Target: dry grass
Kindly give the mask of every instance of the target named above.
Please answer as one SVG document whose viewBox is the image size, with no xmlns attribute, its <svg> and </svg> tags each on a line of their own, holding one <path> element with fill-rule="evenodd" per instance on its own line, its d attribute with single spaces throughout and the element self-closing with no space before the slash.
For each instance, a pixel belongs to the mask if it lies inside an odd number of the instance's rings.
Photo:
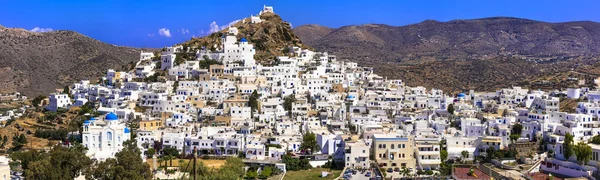
<svg viewBox="0 0 600 180">
<path fill-rule="evenodd" d="M 5 127 L 0 128 L 0 137 L 8 136 L 8 141 L 3 150 L 7 150 L 12 147 L 12 139 L 14 135 L 21 134 L 26 134 L 27 139 L 28 143 L 24 147 L 24 149 L 47 149 L 60 141 L 50 140 L 35 137 L 34 134 L 38 129 L 55 129 L 68 128 L 68 123 L 73 119 L 77 117 L 78 107 L 74 107 L 66 113 L 64 113 L 65 117 L 58 117 L 63 119 L 64 124 L 57 124 L 51 125 L 38 123 L 36 118 L 45 115 L 41 112 L 29 112 L 32 114 L 28 116 L 25 115 L 14 122 L 10 125 Z M 28 131 L 32 134 L 27 134 Z"/>
<path fill-rule="evenodd" d="M 209 159 L 208 160 L 204 159 L 197 159 L 197 162 L 202 162 L 206 167 L 213 168 L 219 168 L 225 164 L 225 160 Z M 166 163 L 170 166 L 168 167 L 178 167 L 180 166 L 179 161 L 179 159 L 176 159 L 172 160 L 172 166 L 170 162 Z M 147 158 L 146 161 L 152 168 L 153 166 L 152 162 L 153 162 L 152 158 Z M 184 165 L 191 160 L 188 159 L 183 159 L 183 165 Z M 166 162 L 162 162 L 163 166 L 165 163 Z"/>
<path fill-rule="evenodd" d="M 334 179 L 340 175 L 341 171 L 342 170 L 333 170 L 333 172 L 328 170 L 330 169 L 320 168 L 312 168 L 314 169 L 295 171 L 288 171 L 285 176 L 284 179 L 289 180 L 299 180 L 312 179 L 316 179 L 329 180 Z M 321 177 L 321 173 L 324 171 L 329 171 L 328 176 L 326 177 Z"/>
<path fill-rule="evenodd" d="M 578 101 L 576 99 L 572 99 L 562 98 L 560 100 L 559 106 L 560 104 L 560 111 L 563 112 L 571 113 L 575 113 L 577 105 L 578 105 Z"/>
</svg>

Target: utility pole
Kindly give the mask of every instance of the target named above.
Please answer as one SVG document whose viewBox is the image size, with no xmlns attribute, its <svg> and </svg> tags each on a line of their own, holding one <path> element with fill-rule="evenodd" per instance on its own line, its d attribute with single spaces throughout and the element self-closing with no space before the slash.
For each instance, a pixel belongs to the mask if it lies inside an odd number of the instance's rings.
<svg viewBox="0 0 600 180">
<path fill-rule="evenodd" d="M 198 147 L 194 146 L 193 153 L 193 180 L 196 180 L 196 166 L 197 152 L 197 148 Z"/>
</svg>

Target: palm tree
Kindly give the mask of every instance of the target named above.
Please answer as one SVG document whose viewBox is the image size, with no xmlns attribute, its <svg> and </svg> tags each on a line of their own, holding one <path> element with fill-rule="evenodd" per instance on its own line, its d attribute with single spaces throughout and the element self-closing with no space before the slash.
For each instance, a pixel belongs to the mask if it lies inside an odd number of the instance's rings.
<svg viewBox="0 0 600 180">
<path fill-rule="evenodd" d="M 409 175 L 410 171 L 405 167 L 403 167 L 401 171 L 401 174 L 405 177 L 407 177 Z"/>
<path fill-rule="evenodd" d="M 178 161 L 179 167 L 183 167 L 184 161 L 183 159 L 179 159 Z"/>
<path fill-rule="evenodd" d="M 171 167 L 172 167 L 172 161 L 174 158 L 175 157 L 171 155 L 167 155 L 166 158 L 166 160 L 168 160 L 170 165 L 168 166 Z"/>
<path fill-rule="evenodd" d="M 165 170 L 168 165 L 168 155 L 166 155 L 161 157 L 162 162 L 165 162 Z"/>
<path fill-rule="evenodd" d="M 157 158 L 157 161 L 159 165 L 158 169 L 159 167 L 159 170 L 162 166 L 162 162 L 164 161 L 163 158 L 159 158 L 158 160 Z"/>
</svg>

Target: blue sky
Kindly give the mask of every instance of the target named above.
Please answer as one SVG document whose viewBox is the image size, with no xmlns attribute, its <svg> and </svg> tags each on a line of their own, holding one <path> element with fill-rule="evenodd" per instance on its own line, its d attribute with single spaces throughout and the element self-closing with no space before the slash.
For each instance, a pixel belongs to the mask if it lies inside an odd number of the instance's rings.
<svg viewBox="0 0 600 180">
<path fill-rule="evenodd" d="M 193 36 L 203 36 L 209 31 L 213 21 L 219 26 L 224 26 L 232 21 L 258 13 L 264 4 L 274 6 L 275 12 L 291 23 L 294 27 L 307 24 L 316 24 L 333 27 L 371 23 L 387 24 L 399 26 L 420 22 L 427 19 L 446 21 L 457 19 L 469 19 L 499 16 L 517 17 L 552 22 L 577 21 L 600 21 L 600 1 L 594 0 L 567 1 L 563 0 L 440 0 L 436 1 L 422 0 L 396 0 L 380 1 L 374 0 L 364 1 L 342 0 L 337 1 L 311 0 L 294 1 L 288 0 L 231 0 L 227 1 L 183 0 L 169 1 L 147 0 L 45 0 L 3 0 L 0 6 L 0 25 L 7 27 L 42 30 L 49 28 L 55 30 L 72 30 L 111 44 L 139 47 L 162 47 L 175 44 L 189 39 Z M 165 36 L 158 31 L 163 28 L 170 31 L 170 37 Z"/>
</svg>

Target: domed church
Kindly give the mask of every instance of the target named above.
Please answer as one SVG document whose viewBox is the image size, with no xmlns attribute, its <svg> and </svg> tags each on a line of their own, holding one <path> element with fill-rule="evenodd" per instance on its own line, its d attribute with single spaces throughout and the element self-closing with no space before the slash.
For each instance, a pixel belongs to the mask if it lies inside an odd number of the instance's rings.
<svg viewBox="0 0 600 180">
<path fill-rule="evenodd" d="M 123 143 L 131 138 L 130 129 L 125 126 L 126 123 L 120 122 L 119 117 L 115 114 L 111 112 L 106 115 L 103 120 L 99 120 L 93 117 L 89 120 L 84 121 L 83 125 L 82 140 L 83 145 L 88 148 L 88 152 L 85 154 L 100 161 L 103 161 L 107 159 L 112 157 L 123 148 Z"/>
</svg>

